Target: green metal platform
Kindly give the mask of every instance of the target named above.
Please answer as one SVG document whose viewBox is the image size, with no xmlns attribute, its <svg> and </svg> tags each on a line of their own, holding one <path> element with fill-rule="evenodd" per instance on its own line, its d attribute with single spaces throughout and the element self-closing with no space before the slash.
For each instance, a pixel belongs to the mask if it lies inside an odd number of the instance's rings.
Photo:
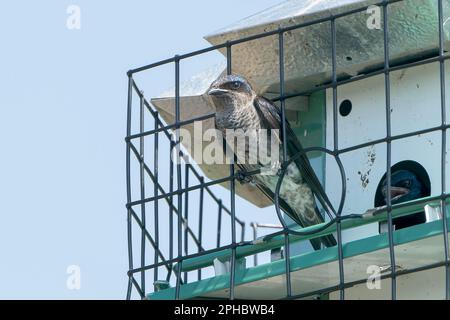
<svg viewBox="0 0 450 320">
<path fill-rule="evenodd" d="M 394 239 L 397 270 L 409 270 L 430 264 L 444 261 L 443 219 L 399 230 L 394 232 Z M 292 294 L 298 295 L 338 285 L 339 280 L 338 252 L 337 247 L 334 247 L 290 257 Z M 279 299 L 286 296 L 285 265 L 285 259 L 241 270 L 237 270 L 235 280 L 235 297 L 239 299 Z M 388 273 L 390 265 L 388 234 L 381 234 L 343 244 L 344 268 L 345 283 L 366 279 L 368 278 L 367 268 L 372 265 L 380 266 Z M 180 299 L 213 298 L 228 298 L 230 275 L 226 274 L 182 285 L 180 291 Z M 242 246 L 236 249 L 237 258 L 241 258 L 283 246 L 285 241 L 282 235 L 267 240 L 259 239 L 254 244 Z M 213 265 L 215 258 L 224 261 L 229 259 L 231 252 L 229 249 L 183 261 L 181 271 L 191 271 Z M 436 196 L 401 204 L 393 207 L 392 216 L 397 217 L 422 211 L 425 204 L 439 207 L 440 201 Z M 341 224 L 343 229 L 349 229 L 375 222 L 386 220 L 386 209 L 381 209 L 374 214 L 369 212 L 362 218 L 343 220 Z M 175 299 L 175 287 L 148 294 L 148 299 Z M 290 236 L 291 243 L 306 240 L 335 232 L 337 226 L 333 225 L 313 236 Z M 447 205 L 447 221 L 450 225 L 449 212 Z M 319 228 L 320 224 L 302 230 Z"/>
</svg>

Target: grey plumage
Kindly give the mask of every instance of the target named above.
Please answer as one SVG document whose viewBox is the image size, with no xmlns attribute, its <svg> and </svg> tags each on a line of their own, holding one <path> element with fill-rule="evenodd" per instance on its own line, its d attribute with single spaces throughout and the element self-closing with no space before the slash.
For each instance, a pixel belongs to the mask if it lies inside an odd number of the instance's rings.
<svg viewBox="0 0 450 320">
<path fill-rule="evenodd" d="M 282 162 L 281 116 L 278 107 L 265 98 L 257 95 L 244 77 L 235 74 L 220 77 L 220 78 L 213 82 L 208 92 L 216 107 L 216 115 L 215 120 L 216 126 L 226 138 L 227 129 L 241 129 L 245 132 L 252 130 L 257 132 L 263 129 L 268 129 L 268 134 L 275 134 L 278 141 L 280 159 L 278 163 Z M 283 211 L 302 227 L 314 225 L 324 221 L 315 204 L 314 195 L 325 209 L 329 209 L 331 205 L 306 156 L 302 155 L 288 167 L 280 192 L 280 206 Z M 256 174 L 251 179 L 254 184 L 273 201 L 275 189 L 278 179 L 277 175 Z M 256 148 L 267 148 L 267 144 L 262 143 L 258 140 L 257 146 L 246 145 L 245 154 L 245 163 L 237 163 L 240 170 L 247 172 L 267 167 L 259 161 L 253 165 L 249 163 L 248 154 Z M 289 159 L 304 149 L 286 121 L 287 153 Z M 310 240 L 315 250 L 320 249 L 322 243 L 327 247 L 337 245 L 333 235 L 329 235 L 320 238 Z M 269 129 L 279 129 L 278 133 Z"/>
</svg>

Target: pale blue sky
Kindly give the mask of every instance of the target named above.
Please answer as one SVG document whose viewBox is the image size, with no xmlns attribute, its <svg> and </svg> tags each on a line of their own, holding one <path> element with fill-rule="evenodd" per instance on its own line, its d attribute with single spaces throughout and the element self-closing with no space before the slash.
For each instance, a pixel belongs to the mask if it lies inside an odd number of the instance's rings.
<svg viewBox="0 0 450 320">
<path fill-rule="evenodd" d="M 125 127 L 127 78 L 125 74 L 128 69 L 207 46 L 202 36 L 275 4 L 281 0 L 175 1 L 89 1 L 85 0 L 63 1 L 16 1 L 2 1 L 0 13 L 0 144 L 2 149 L 0 161 L 0 298 L 54 298 L 61 299 L 84 298 L 124 298 L 127 281 L 126 274 L 127 268 L 125 192 Z M 66 289 L 66 267 L 73 264 L 81 267 L 81 290 L 73 291 Z M 81 7 L 81 30 L 66 29 L 67 8 L 71 3 Z M 170 87 L 173 74 L 165 72 L 153 84 L 155 90 Z M 189 71 L 200 69 L 201 61 L 197 61 Z M 274 215 L 260 220 L 273 221 Z"/>
</svg>

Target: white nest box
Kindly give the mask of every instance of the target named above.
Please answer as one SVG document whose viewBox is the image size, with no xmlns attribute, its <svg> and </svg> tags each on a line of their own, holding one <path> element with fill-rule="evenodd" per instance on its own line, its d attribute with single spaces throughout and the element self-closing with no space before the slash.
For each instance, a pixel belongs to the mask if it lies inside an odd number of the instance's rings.
<svg viewBox="0 0 450 320">
<path fill-rule="evenodd" d="M 316 88 L 330 83 L 332 76 L 332 45 L 330 21 L 284 32 L 284 55 L 286 94 L 314 92 L 286 100 L 287 117 L 304 147 L 323 146 L 334 149 L 332 89 L 317 91 Z M 392 135 L 409 132 L 440 125 L 440 108 L 439 63 L 429 64 L 392 72 L 390 78 Z M 386 136 L 386 126 L 384 74 L 338 86 L 337 91 L 338 110 L 342 106 L 342 115 L 338 113 L 338 131 L 339 149 L 377 140 Z M 438 2 L 434 0 L 402 1 L 388 5 L 388 20 L 390 65 L 396 65 L 436 55 L 438 51 Z M 336 59 L 338 80 L 347 79 L 383 68 L 384 54 L 383 11 L 380 7 L 380 28 L 369 26 L 374 11 L 364 11 L 336 19 Z M 213 45 L 330 16 L 379 2 L 377 1 L 345 0 L 290 0 L 280 4 L 205 37 Z M 377 186 L 386 171 L 386 143 L 381 143 L 341 155 L 347 178 L 346 204 L 343 213 L 362 213 L 374 206 L 374 198 Z M 279 40 L 277 34 L 232 46 L 232 71 L 246 77 L 259 93 L 269 98 L 279 96 Z M 425 168 L 431 182 L 431 195 L 440 193 L 440 164 L 441 132 L 434 132 L 392 142 L 392 165 L 407 160 L 416 162 Z M 207 88 L 225 69 L 225 64 L 207 70 L 181 86 L 180 112 L 182 121 L 214 112 L 214 107 L 206 94 Z M 340 173 L 332 158 L 315 153 L 310 155 L 313 166 L 324 183 L 326 191 L 337 208 L 341 190 Z M 260 207 L 272 204 L 257 189 L 249 185 L 237 185 L 237 194 Z M 167 123 L 174 123 L 174 97 L 162 96 L 151 100 Z M 206 176 L 213 179 L 229 175 L 228 165 L 200 165 Z M 450 11 L 449 1 L 444 1 L 444 47 L 448 48 L 449 28 L 447 23 Z M 377 226 L 367 226 L 364 233 L 378 233 Z M 208 119 L 203 126 L 204 130 L 213 126 L 213 119 Z M 344 240 L 348 241 L 356 235 L 344 235 Z M 193 125 L 187 125 L 188 130 L 193 130 Z M 227 55 L 224 48 L 220 53 Z M 447 70 L 446 79 L 450 78 Z"/>
<path fill-rule="evenodd" d="M 396 136 L 420 130 L 441 126 L 440 78 L 439 62 L 401 70 L 390 74 L 391 116 L 391 135 Z M 339 150 L 377 140 L 386 137 L 385 87 L 384 74 L 338 87 L 338 132 Z M 375 196 L 377 188 L 387 170 L 387 143 L 379 143 L 342 154 L 341 159 L 345 168 L 347 189 L 343 214 L 361 213 L 375 206 Z M 397 164 L 413 162 L 423 167 L 430 180 L 431 195 L 439 195 L 441 191 L 441 131 L 430 132 L 392 141 L 392 150 L 391 167 Z M 326 166 L 326 192 L 337 204 L 341 195 L 341 178 L 336 166 L 333 159 L 327 157 Z M 327 148 L 333 149 L 333 101 L 332 90 L 327 90 L 326 96 L 327 116 Z M 349 241 L 359 237 L 378 234 L 378 225 L 365 226 L 363 232 L 344 232 L 344 240 Z M 351 112 L 344 116 L 340 114 L 339 109 L 344 103 L 351 103 Z M 450 75 L 450 70 L 445 72 L 447 80 Z M 450 86 L 446 85 L 446 92 Z"/>
</svg>

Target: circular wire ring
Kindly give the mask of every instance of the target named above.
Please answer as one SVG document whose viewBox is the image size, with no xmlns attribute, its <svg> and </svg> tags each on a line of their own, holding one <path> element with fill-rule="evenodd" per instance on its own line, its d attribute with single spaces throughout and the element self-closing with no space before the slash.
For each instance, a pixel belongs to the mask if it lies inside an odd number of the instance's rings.
<svg viewBox="0 0 450 320">
<path fill-rule="evenodd" d="M 341 216 L 345 200 L 346 190 L 346 177 L 344 168 L 342 163 L 338 155 L 334 152 L 326 148 L 320 147 L 309 147 L 311 148 L 306 148 L 296 154 L 288 160 L 284 162 L 281 168 L 275 191 L 275 206 L 277 215 L 283 227 L 289 234 L 298 235 L 309 235 L 317 233 L 327 228 L 334 223 L 341 219 Z M 296 231 L 291 229 L 287 226 L 285 221 L 282 215 L 279 204 L 279 194 L 281 187 L 282 182 L 286 173 L 287 169 L 292 162 L 298 159 L 301 155 L 305 155 L 309 152 L 313 152 L 314 151 L 318 151 L 326 153 L 333 156 L 338 166 L 340 171 L 342 188 L 341 195 L 340 203 L 337 212 L 332 207 L 333 213 L 337 216 L 326 224 L 322 227 L 316 230 L 309 232 Z"/>
</svg>

